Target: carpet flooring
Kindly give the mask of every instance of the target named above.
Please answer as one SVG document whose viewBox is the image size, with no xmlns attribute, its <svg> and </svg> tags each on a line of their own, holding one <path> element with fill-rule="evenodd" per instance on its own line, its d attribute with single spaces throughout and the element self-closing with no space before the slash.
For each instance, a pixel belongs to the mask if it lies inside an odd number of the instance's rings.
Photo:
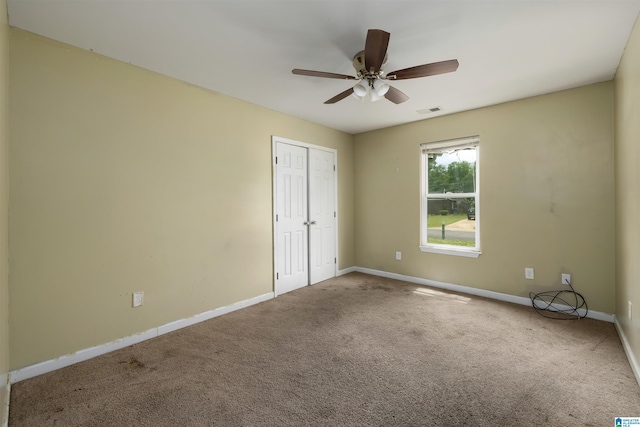
<svg viewBox="0 0 640 427">
<path fill-rule="evenodd" d="M 544 318 L 528 307 L 440 290 L 354 272 L 133 346 L 12 385 L 9 426 L 490 426 L 614 426 L 615 416 L 640 417 L 640 391 L 613 325 L 591 319 L 561 321 Z"/>
</svg>

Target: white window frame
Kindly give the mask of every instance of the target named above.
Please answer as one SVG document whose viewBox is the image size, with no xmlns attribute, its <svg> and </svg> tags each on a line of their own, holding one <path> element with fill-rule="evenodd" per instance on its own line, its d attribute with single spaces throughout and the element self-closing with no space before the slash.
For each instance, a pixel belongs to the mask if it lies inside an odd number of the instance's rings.
<svg viewBox="0 0 640 427">
<path fill-rule="evenodd" d="M 480 136 L 471 136 L 462 138 L 424 143 L 420 145 L 421 171 L 421 199 L 420 222 L 420 251 L 426 252 L 466 257 L 477 258 L 481 255 L 480 246 L 480 200 L 479 196 L 480 192 L 479 186 L 480 166 L 480 151 L 479 146 L 480 140 Z M 474 193 L 450 193 L 453 198 L 469 198 L 473 197 L 475 200 L 475 222 L 476 226 L 475 231 L 475 247 L 469 247 L 441 244 L 436 244 L 428 243 L 427 228 L 428 200 L 442 194 L 428 194 L 428 154 L 431 153 L 463 148 L 475 147 L 476 151 L 476 184 Z"/>
</svg>

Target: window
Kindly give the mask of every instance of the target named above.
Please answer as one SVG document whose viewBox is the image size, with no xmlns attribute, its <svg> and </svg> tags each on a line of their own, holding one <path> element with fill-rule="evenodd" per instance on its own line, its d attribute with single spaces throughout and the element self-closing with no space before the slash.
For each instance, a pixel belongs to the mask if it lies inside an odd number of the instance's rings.
<svg viewBox="0 0 640 427">
<path fill-rule="evenodd" d="M 479 233 L 480 216 L 478 194 L 479 136 L 421 144 L 422 176 L 421 227 L 421 251 L 432 252 L 472 257 L 480 256 Z"/>
</svg>

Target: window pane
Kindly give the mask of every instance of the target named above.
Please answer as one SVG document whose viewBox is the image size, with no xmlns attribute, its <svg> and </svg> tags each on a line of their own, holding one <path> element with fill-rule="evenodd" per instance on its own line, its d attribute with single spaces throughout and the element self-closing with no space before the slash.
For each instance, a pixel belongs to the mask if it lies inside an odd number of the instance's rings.
<svg viewBox="0 0 640 427">
<path fill-rule="evenodd" d="M 425 154 L 428 156 L 428 193 L 472 193 L 476 192 L 476 181 L 475 177 L 476 163 L 476 148 L 464 148 L 445 152 Z"/>
<path fill-rule="evenodd" d="M 475 218 L 475 198 L 451 198 L 433 199 L 428 199 L 427 228 L 427 243 L 432 244 L 442 244 L 466 247 L 476 247 Z"/>
</svg>

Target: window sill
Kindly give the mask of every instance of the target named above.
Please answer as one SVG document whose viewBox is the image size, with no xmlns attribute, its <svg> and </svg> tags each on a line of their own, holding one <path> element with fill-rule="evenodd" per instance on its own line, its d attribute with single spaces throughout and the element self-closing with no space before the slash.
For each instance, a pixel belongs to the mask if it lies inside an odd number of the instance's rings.
<svg viewBox="0 0 640 427">
<path fill-rule="evenodd" d="M 455 249 L 432 246 L 420 246 L 420 249 L 422 252 L 435 253 L 447 255 L 459 256 L 473 258 L 478 258 L 482 254 L 480 251 L 476 250 Z"/>
</svg>

